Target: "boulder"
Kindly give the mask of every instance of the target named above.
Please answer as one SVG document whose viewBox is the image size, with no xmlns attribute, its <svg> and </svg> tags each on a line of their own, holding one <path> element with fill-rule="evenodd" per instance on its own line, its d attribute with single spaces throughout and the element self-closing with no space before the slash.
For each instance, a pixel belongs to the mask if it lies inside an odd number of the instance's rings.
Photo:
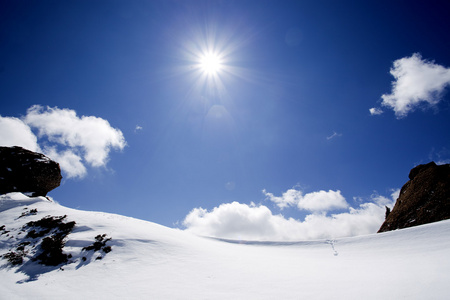
<svg viewBox="0 0 450 300">
<path fill-rule="evenodd" d="M 450 219 L 450 164 L 442 165 L 437 165 L 433 162 L 426 164 L 417 166 L 410 171 L 409 176 L 409 180 L 402 188 L 399 196 L 392 211 L 387 216 L 385 221 L 382 225 L 378 232 L 382 232 L 410 227 L 438 221 Z"/>
<path fill-rule="evenodd" d="M 59 186 L 62 178 L 59 164 L 53 161 L 44 155 L 39 153 L 33 152 L 23 148 L 17 146 L 13 147 L 0 147 L 0 194 L 14 192 L 31 193 L 32 196 L 46 196 L 48 192 Z"/>
</svg>

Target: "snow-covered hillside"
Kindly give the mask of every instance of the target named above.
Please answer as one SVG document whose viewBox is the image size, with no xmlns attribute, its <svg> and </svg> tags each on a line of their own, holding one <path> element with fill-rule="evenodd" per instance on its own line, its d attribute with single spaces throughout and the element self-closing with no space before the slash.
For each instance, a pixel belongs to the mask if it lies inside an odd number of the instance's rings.
<svg viewBox="0 0 450 300">
<path fill-rule="evenodd" d="M 450 220 L 397 231 L 358 237 L 329 240 L 289 242 L 260 242 L 228 241 L 199 237 L 180 230 L 167 228 L 153 223 L 107 213 L 81 211 L 67 208 L 41 197 L 30 198 L 18 192 L 0 196 L 0 256 L 17 250 L 19 243 L 26 254 L 21 265 L 12 266 L 7 259 L 0 259 L 0 299 L 239 299 L 450 299 L 450 257 Z M 40 253 L 40 238 L 27 237 L 26 224 L 33 224 L 49 215 L 56 217 L 67 215 L 65 222 L 76 221 L 73 231 L 66 236 L 63 252 L 68 255 L 69 263 L 57 266 L 45 266 L 31 259 Z M 87 250 L 95 241 L 95 237 L 106 234 L 104 245 L 111 246 L 111 252 Z"/>
</svg>

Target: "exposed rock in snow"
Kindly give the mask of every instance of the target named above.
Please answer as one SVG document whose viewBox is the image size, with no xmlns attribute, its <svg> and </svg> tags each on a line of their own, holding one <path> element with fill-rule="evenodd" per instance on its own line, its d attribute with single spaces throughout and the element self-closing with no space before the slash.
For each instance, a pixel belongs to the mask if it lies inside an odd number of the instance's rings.
<svg viewBox="0 0 450 300">
<path fill-rule="evenodd" d="M 433 162 L 426 164 L 417 166 L 411 170 L 409 176 L 410 180 L 402 187 L 399 197 L 394 207 L 385 220 L 378 232 L 382 232 L 410 227 L 448 219 L 450 219 L 450 164 L 442 165 L 437 165 Z"/>
<path fill-rule="evenodd" d="M 51 160 L 43 154 L 30 151 L 17 146 L 15 147 L 0 147 L 0 194 L 5 194 L 11 192 L 31 193 L 35 196 L 45 196 L 50 191 L 59 186 L 62 178 L 59 164 Z"/>
</svg>

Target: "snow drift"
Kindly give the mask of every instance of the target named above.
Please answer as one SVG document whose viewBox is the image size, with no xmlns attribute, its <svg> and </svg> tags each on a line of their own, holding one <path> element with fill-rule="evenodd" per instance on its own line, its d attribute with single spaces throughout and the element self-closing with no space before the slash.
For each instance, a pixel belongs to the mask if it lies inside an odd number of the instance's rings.
<svg viewBox="0 0 450 300">
<path fill-rule="evenodd" d="M 304 299 L 450 299 L 449 280 L 450 220 L 389 232 L 364 236 L 331 240 L 287 242 L 232 241 L 200 237 L 184 231 L 164 227 L 153 223 L 108 213 L 80 211 L 64 207 L 43 197 L 30 198 L 20 193 L 10 193 L 0 197 L 0 255 L 4 255 L 17 248 L 18 243 L 28 242 L 22 264 L 13 265 L 6 259 L 0 259 L 0 294 L 2 299 L 54 299 L 63 297 L 67 299 Z M 48 266 L 32 260 L 39 248 L 37 240 L 30 237 L 23 231 L 29 223 L 33 224 L 47 216 L 65 216 L 67 222 L 76 221 L 74 228 L 65 238 L 63 252 L 69 257 L 67 262 L 56 266 Z M 111 251 L 101 251 L 87 250 L 97 236 L 106 236 L 111 239 L 106 242 Z"/>
</svg>

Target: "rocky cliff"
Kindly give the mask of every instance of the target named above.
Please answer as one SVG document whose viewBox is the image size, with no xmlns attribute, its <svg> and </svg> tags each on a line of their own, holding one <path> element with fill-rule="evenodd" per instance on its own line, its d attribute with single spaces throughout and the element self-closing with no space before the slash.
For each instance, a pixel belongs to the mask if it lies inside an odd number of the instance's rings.
<svg viewBox="0 0 450 300">
<path fill-rule="evenodd" d="M 382 232 L 410 227 L 438 221 L 450 219 L 450 164 L 442 165 L 437 165 L 433 162 L 426 164 L 417 166 L 410 171 L 409 180 L 402 188 L 399 196 L 394 207 L 385 220 L 378 232 Z"/>
</svg>

